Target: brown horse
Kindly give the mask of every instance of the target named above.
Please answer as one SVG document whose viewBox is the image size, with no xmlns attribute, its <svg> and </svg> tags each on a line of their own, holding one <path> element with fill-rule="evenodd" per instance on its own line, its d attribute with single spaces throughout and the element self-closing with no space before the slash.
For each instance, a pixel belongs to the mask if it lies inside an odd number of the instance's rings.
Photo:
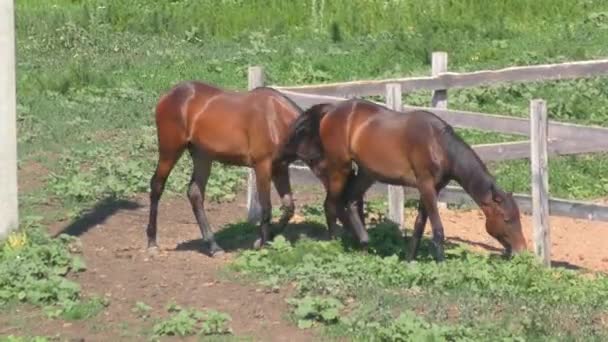
<svg viewBox="0 0 608 342">
<path fill-rule="evenodd" d="M 416 187 L 421 197 L 408 259 L 415 257 L 427 219 L 430 218 L 437 261 L 444 260 L 444 233 L 437 207 L 438 193 L 452 180 L 458 182 L 480 207 L 486 217 L 486 231 L 503 245 L 507 254 L 527 249 L 521 226 L 519 209 L 512 195 L 501 190 L 476 153 L 455 132 L 451 126 L 437 116 L 427 111 L 398 112 L 368 101 L 354 99 L 331 104 L 321 104 L 313 106 L 306 111 L 294 122 L 290 136 L 281 152 L 279 159 L 289 162 L 297 158 L 301 159 L 319 176 L 323 179 L 327 190 L 326 211 L 330 231 L 334 229 L 336 215 L 354 230 L 363 246 L 367 246 L 368 238 L 362 218 L 360 203 L 363 195 L 375 181 L 379 181 L 387 184 Z M 357 173 L 351 171 L 351 162 L 357 164 Z"/>
<path fill-rule="evenodd" d="M 290 100 L 274 89 L 262 87 L 246 92 L 232 92 L 199 82 L 193 81 L 179 84 L 159 99 L 156 109 L 156 120 L 159 156 L 156 170 L 151 180 L 149 223 L 147 227 L 148 248 L 157 248 L 157 220 L 158 206 L 167 178 L 184 151 L 188 149 L 193 161 L 193 171 L 187 194 L 204 242 L 208 247 L 211 255 L 224 252 L 216 242 L 204 211 L 205 189 L 211 172 L 212 162 L 216 161 L 229 165 L 250 167 L 254 169 L 261 212 L 260 237 L 255 245 L 263 246 L 270 238 L 271 203 L 270 194 L 272 181 L 282 201 L 283 213 L 278 227 L 282 230 L 295 212 L 287 164 L 275 162 L 278 149 L 287 137 L 290 125 L 303 111 Z"/>
</svg>

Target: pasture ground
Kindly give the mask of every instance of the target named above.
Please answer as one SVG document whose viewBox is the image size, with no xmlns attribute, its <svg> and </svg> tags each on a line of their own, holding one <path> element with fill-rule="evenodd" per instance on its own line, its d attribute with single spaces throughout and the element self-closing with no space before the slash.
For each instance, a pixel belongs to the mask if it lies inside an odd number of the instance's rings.
<svg viewBox="0 0 608 342">
<path fill-rule="evenodd" d="M 109 301 L 110 305 L 95 317 L 80 321 L 47 318 L 36 308 L 19 306 L 0 312 L 0 335 L 37 336 L 58 336 L 60 340 L 121 341 L 147 340 L 151 337 L 152 326 L 161 318 L 167 316 L 167 303 L 175 303 L 184 307 L 209 308 L 230 314 L 234 335 L 215 339 L 240 339 L 260 341 L 310 341 L 328 337 L 317 329 L 309 330 L 298 329 L 289 315 L 289 306 L 286 301 L 295 291 L 291 283 L 272 290 L 254 282 L 245 281 L 227 270 L 225 266 L 234 261 L 239 249 L 249 249 L 255 237 L 255 229 L 242 221 L 246 219 L 245 196 L 241 190 L 233 202 L 208 204 L 207 211 L 219 242 L 228 251 L 225 255 L 214 258 L 207 257 L 200 249 L 200 235 L 186 197 L 168 194 L 161 202 L 159 218 L 159 233 L 160 253 L 154 256 L 146 252 L 144 229 L 148 213 L 148 199 L 143 193 L 128 200 L 110 201 L 94 208 L 75 221 L 48 222 L 52 234 L 65 233 L 79 237 L 82 242 L 82 257 L 86 260 L 87 270 L 70 277 L 81 284 L 84 296 L 95 294 L 102 295 Z M 588 271 L 608 272 L 608 255 L 601 245 L 608 237 L 608 224 L 599 222 L 551 217 L 553 266 Z M 477 210 L 456 210 L 442 209 L 441 213 L 448 241 L 463 244 L 473 250 L 484 253 L 499 253 L 498 244 L 484 231 L 482 214 Z M 302 234 L 323 240 L 325 228 L 322 224 L 306 222 L 306 206 L 318 207 L 323 198 L 319 186 L 296 186 L 298 212 L 284 233 L 292 240 Z M 373 199 L 367 210 L 368 221 L 378 219 L 382 209 L 373 208 Z M 523 216 L 523 222 L 530 249 L 532 233 L 529 216 Z M 412 207 L 406 209 L 408 234 L 414 219 L 415 211 Z M 22 188 L 35 187 L 36 178 L 21 177 Z M 142 302 L 150 306 L 145 320 L 135 308 Z M 42 210 L 53 211 L 52 206 Z M 431 233 L 427 225 L 426 236 Z M 193 335 L 190 340 L 201 339 Z M 273 203 L 278 203 L 276 194 Z"/>
<path fill-rule="evenodd" d="M 244 223 L 243 170 L 215 165 L 207 191 L 209 216 L 224 247 L 232 250 L 222 259 L 210 259 L 197 250 L 199 234 L 184 193 L 192 164 L 184 157 L 171 175 L 160 213 L 159 241 L 164 251 L 154 258 L 143 251 L 147 206 L 145 192 L 156 161 L 156 143 L 152 112 L 159 95 L 179 81 L 197 79 L 233 89 L 245 89 L 249 65 L 263 65 L 269 84 L 294 85 L 429 74 L 432 51 L 448 51 L 450 71 L 468 71 L 522 65 L 605 58 L 608 52 L 608 2 L 601 0 L 553 0 L 494 2 L 425 0 L 389 1 L 338 0 L 327 1 L 151 0 L 52 0 L 44 1 L 16 1 L 19 166 L 21 228 L 0 246 L 0 341 L 29 341 L 11 336 L 54 336 L 90 340 L 149 340 L 154 335 L 183 334 L 199 340 L 199 331 L 222 333 L 229 313 L 234 336 L 214 335 L 200 339 L 307 340 L 369 340 L 369 333 L 381 340 L 412 339 L 428 334 L 458 340 L 538 340 L 550 335 L 560 340 L 607 340 L 608 278 L 584 270 L 606 271 L 606 224 L 552 217 L 555 271 L 544 270 L 525 258 L 507 262 L 450 247 L 448 261 L 442 267 L 431 262 L 427 240 L 417 264 L 408 266 L 390 255 L 403 253 L 403 244 L 393 226 L 371 222 L 372 245 L 379 256 L 351 252 L 348 240 L 332 243 L 302 239 L 290 244 L 280 240 L 265 252 L 234 252 L 235 248 L 250 245 L 256 230 Z M 449 90 L 449 108 L 525 117 L 530 98 L 545 98 L 551 120 L 606 126 L 608 122 L 608 78 L 506 85 Z M 608 153 L 555 157 L 550 160 L 550 193 L 556 197 L 596 201 L 608 197 Z M 448 238 L 478 251 L 493 253 L 494 241 L 487 237 L 478 211 L 442 211 Z M 297 188 L 299 221 L 286 231 L 294 239 L 301 231 L 318 238 L 324 230 L 318 190 Z M 488 165 L 503 189 L 530 193 L 530 162 L 523 160 Z M 469 144 L 522 140 L 526 137 L 467 130 L 458 130 Z M 406 104 L 429 105 L 430 92 L 404 94 Z M 81 238 L 82 246 L 64 236 L 50 240 L 46 232 L 65 232 Z M 372 200 L 368 209 L 370 217 L 379 216 L 386 204 Z M 526 235 L 531 238 L 529 219 L 525 217 Z M 564 271 L 582 266 L 582 272 Z M 398 314 L 413 310 L 416 316 Z"/>
</svg>

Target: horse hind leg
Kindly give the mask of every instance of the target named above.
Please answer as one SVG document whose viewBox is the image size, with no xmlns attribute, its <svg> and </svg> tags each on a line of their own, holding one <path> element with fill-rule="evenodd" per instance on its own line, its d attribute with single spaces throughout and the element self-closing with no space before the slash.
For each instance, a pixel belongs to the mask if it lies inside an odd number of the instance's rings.
<svg viewBox="0 0 608 342">
<path fill-rule="evenodd" d="M 270 160 L 265 160 L 257 163 L 254 167 L 258 198 L 261 209 L 261 220 L 259 225 L 260 237 L 254 243 L 254 248 L 258 249 L 264 246 L 270 239 L 271 208 L 270 186 L 272 175 L 272 164 Z"/>
<path fill-rule="evenodd" d="M 272 180 L 281 200 L 282 215 L 279 221 L 277 233 L 281 233 L 284 229 L 295 213 L 295 206 L 290 183 L 289 170 L 288 166 L 281 165 L 274 168 L 272 178 Z"/>
<path fill-rule="evenodd" d="M 148 242 L 147 246 L 149 250 L 158 250 L 157 239 L 157 226 L 158 208 L 159 202 L 164 190 L 167 179 L 175 165 L 183 153 L 185 145 L 173 142 L 173 144 L 163 144 L 164 140 L 159 140 L 159 158 L 155 172 L 150 181 L 150 201 L 149 220 L 146 231 Z"/>
<path fill-rule="evenodd" d="M 212 160 L 207 155 L 191 146 L 189 150 L 193 161 L 193 170 L 191 180 L 188 187 L 187 194 L 192 207 L 193 212 L 202 235 L 204 247 L 208 247 L 209 256 L 215 256 L 223 253 L 223 250 L 217 243 L 205 213 L 204 205 L 206 185 L 212 168 Z"/>
<path fill-rule="evenodd" d="M 364 225 L 363 200 L 364 193 L 374 184 L 374 179 L 370 177 L 361 169 L 357 174 L 351 174 L 342 195 L 342 201 L 345 205 L 347 217 L 353 230 L 357 236 L 363 249 L 366 249 L 369 242 L 369 237 Z"/>
</svg>

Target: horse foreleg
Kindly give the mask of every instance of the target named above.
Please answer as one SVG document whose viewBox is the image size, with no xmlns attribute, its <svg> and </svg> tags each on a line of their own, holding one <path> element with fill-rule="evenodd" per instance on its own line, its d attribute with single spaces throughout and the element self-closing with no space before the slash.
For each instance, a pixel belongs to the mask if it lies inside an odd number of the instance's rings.
<svg viewBox="0 0 608 342">
<path fill-rule="evenodd" d="M 353 229 L 345 212 L 345 204 L 342 200 L 341 196 L 349 174 L 349 169 L 345 168 L 332 170 L 327 173 L 327 177 L 324 182 L 326 189 L 326 198 L 324 202 L 324 210 L 328 229 L 329 239 L 336 239 L 338 232 L 337 219 L 339 218 L 342 222 L 345 229 Z"/>
<path fill-rule="evenodd" d="M 428 217 L 423 203 L 420 200 L 418 207 L 418 213 L 414 225 L 414 230 L 410 246 L 408 257 L 408 261 L 412 261 L 416 256 L 420 241 L 422 237 L 426 224 Z"/>
<path fill-rule="evenodd" d="M 343 201 L 345 204 L 348 219 L 363 248 L 366 249 L 369 242 L 369 237 L 366 229 L 365 229 L 363 209 L 363 196 L 370 187 L 374 183 L 374 179 L 365 174 L 361 169 L 358 174 L 351 173 L 348 181 L 342 195 Z"/>
<path fill-rule="evenodd" d="M 432 180 L 419 182 L 418 188 L 421 198 L 420 198 L 425 207 L 426 213 L 427 213 L 431 223 L 433 236 L 432 240 L 436 250 L 436 259 L 439 263 L 445 259 L 444 252 L 444 231 L 442 223 L 440 219 L 437 204 L 437 190 Z"/>
</svg>

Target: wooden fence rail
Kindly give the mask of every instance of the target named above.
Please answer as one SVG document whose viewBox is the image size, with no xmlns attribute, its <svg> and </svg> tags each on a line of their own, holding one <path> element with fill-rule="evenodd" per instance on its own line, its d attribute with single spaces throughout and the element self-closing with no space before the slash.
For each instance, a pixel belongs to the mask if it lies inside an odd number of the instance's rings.
<svg viewBox="0 0 608 342">
<path fill-rule="evenodd" d="M 532 196 L 519 194 L 515 198 L 524 211 L 529 208 L 534 218 L 535 252 L 544 265 L 550 265 L 550 233 L 548 223 L 549 214 L 608 221 L 608 207 L 577 201 L 570 201 L 549 198 L 548 179 L 548 156 L 554 155 L 608 152 L 608 128 L 578 125 L 547 120 L 546 103 L 540 99 L 530 102 L 530 113 L 528 118 L 517 117 L 448 109 L 448 89 L 470 87 L 500 83 L 529 82 L 583 78 L 608 75 L 608 59 L 601 60 L 513 67 L 497 70 L 488 70 L 465 73 L 447 73 L 448 55 L 442 51 L 432 54 L 432 76 L 348 82 L 315 85 L 284 87 L 273 86 L 304 109 L 319 103 L 334 103 L 353 97 L 384 95 L 387 104 L 375 102 L 393 109 L 406 111 L 415 110 L 426 110 L 434 113 L 454 127 L 469 128 L 526 136 L 529 140 L 472 146 L 484 162 L 523 159 L 530 159 L 532 175 Z M 389 218 L 399 225 L 403 225 L 404 199 L 412 195 L 402 187 L 388 186 Z M 429 108 L 410 106 L 401 104 L 401 93 L 418 90 L 433 90 Z M 461 188 L 449 186 L 440 195 L 439 201 L 462 201 L 469 198 Z M 253 200 L 249 200 L 250 217 L 254 216 Z M 307 167 L 292 165 L 291 170 L 303 170 Z M 248 199 L 253 192 L 251 184 Z"/>
<path fill-rule="evenodd" d="M 440 90 L 481 86 L 499 83 L 530 82 L 584 78 L 608 75 L 608 59 L 572 62 L 556 64 L 549 64 L 511 67 L 497 70 L 487 70 L 464 73 L 442 72 L 430 77 L 415 77 L 358 81 L 300 86 L 275 87 L 278 89 L 310 94 L 321 94 L 335 96 L 351 97 L 383 95 L 386 84 L 393 83 L 400 83 L 404 93 L 420 90 Z"/>
<path fill-rule="evenodd" d="M 509 134 L 515 134 L 529 136 L 530 132 L 530 122 L 528 118 L 522 118 L 504 115 L 447 109 L 443 109 L 419 106 L 402 105 L 404 111 L 415 110 L 426 110 L 432 112 L 448 122 L 451 126 L 462 128 L 470 128 L 495 132 Z M 597 141 L 608 137 L 608 128 L 560 122 L 554 121 L 549 121 L 549 138 L 561 138 L 566 139 L 580 137 L 581 133 L 591 141 Z M 281 92 L 291 99 L 297 104 L 303 108 L 307 108 L 313 105 L 321 103 L 336 103 L 344 100 L 347 98 L 341 97 L 313 94 L 305 94 L 289 91 L 281 90 Z M 385 103 L 378 102 L 374 102 L 383 105 Z"/>
</svg>

